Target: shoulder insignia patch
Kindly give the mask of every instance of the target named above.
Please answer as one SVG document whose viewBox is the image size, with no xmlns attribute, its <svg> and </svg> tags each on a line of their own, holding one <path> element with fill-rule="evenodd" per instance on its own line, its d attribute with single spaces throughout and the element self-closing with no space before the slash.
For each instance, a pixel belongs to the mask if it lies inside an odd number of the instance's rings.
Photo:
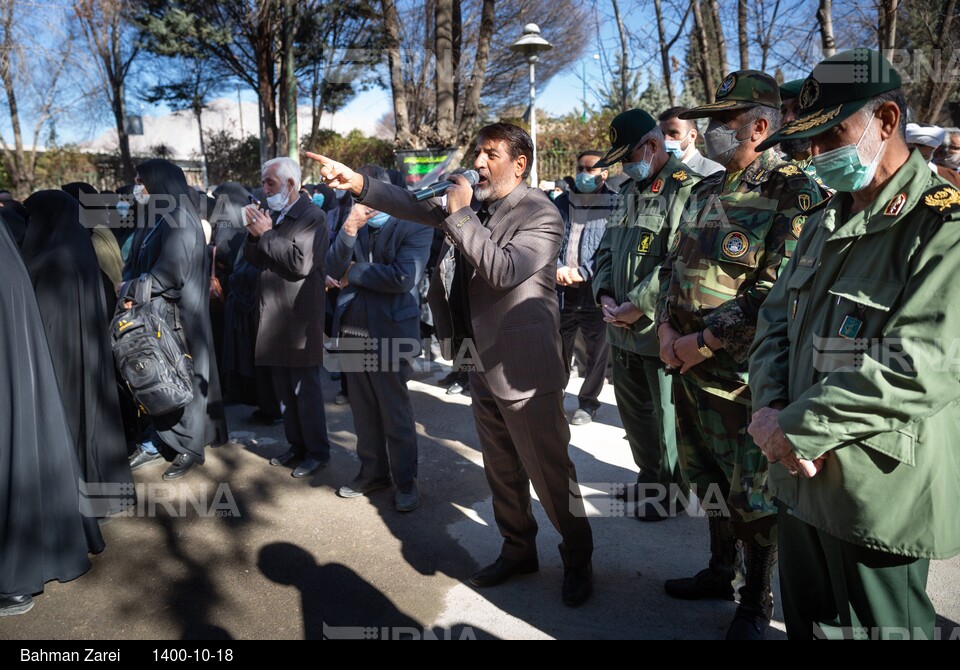
<svg viewBox="0 0 960 670">
<path fill-rule="evenodd" d="M 798 194 L 798 199 L 797 203 L 798 207 L 801 211 L 806 211 L 810 209 L 812 203 L 812 199 L 810 195 L 805 193 Z"/>
<path fill-rule="evenodd" d="M 902 210 L 907 201 L 907 197 L 906 194 L 902 192 L 898 194 L 889 202 L 884 210 L 884 215 L 889 216 L 897 216 Z"/>
<path fill-rule="evenodd" d="M 687 180 L 689 176 L 685 170 L 679 170 L 672 174 L 672 178 L 678 181 L 682 182 Z"/>
<path fill-rule="evenodd" d="M 659 193 L 662 189 L 663 185 L 663 180 L 658 178 L 659 179 L 655 180 L 651 187 L 651 192 L 655 194 Z"/>
<path fill-rule="evenodd" d="M 960 209 L 960 191 L 951 187 L 943 187 L 930 192 L 924 196 L 924 204 L 933 209 L 941 213 Z"/>
<path fill-rule="evenodd" d="M 745 234 L 741 232 L 735 231 L 726 235 L 722 242 L 722 250 L 725 256 L 735 259 L 745 255 L 749 248 L 749 241 Z"/>
<path fill-rule="evenodd" d="M 799 174 L 802 172 L 798 166 L 792 164 L 788 164 L 778 168 L 778 172 L 786 176 L 794 176 Z"/>
<path fill-rule="evenodd" d="M 804 225 L 808 217 L 804 215 L 798 215 L 792 219 L 791 224 L 791 228 L 794 235 L 799 238 L 802 231 Z"/>
<path fill-rule="evenodd" d="M 651 246 L 654 239 L 654 233 L 650 232 L 641 233 L 637 250 L 637 254 L 646 255 L 650 253 Z"/>
</svg>

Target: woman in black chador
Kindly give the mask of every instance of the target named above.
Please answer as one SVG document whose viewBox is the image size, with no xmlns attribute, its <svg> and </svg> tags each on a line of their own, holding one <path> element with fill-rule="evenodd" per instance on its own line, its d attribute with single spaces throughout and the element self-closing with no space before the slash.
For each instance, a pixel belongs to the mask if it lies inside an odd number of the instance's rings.
<svg viewBox="0 0 960 670">
<path fill-rule="evenodd" d="M 163 475 L 163 479 L 175 479 L 204 459 L 204 446 L 226 443 L 227 432 L 212 337 L 209 308 L 209 286 L 210 268 L 204 235 L 197 212 L 197 192 L 188 186 L 182 170 L 165 159 L 147 160 L 137 167 L 137 188 L 134 193 L 138 200 L 146 203 L 148 227 L 131 252 L 125 276 L 137 277 L 149 272 L 152 278 L 152 293 L 155 298 L 161 296 L 167 302 L 170 326 L 181 328 L 194 368 L 194 399 L 187 407 L 167 415 L 150 418 L 160 442 L 155 445 L 174 461 Z"/>
<path fill-rule="evenodd" d="M 88 552 L 101 552 L 104 546 L 95 515 L 80 513 L 80 469 L 63 406 L 36 298 L 21 256 L 5 226 L 0 225 L 0 396 L 0 616 L 25 613 L 33 606 L 32 595 L 42 591 L 45 583 L 52 580 L 70 581 L 91 568 Z"/>
<path fill-rule="evenodd" d="M 35 193 L 24 204 L 31 215 L 21 251 L 37 298 L 68 422 L 84 480 L 88 484 L 132 485 L 109 335 L 109 323 L 100 269 L 89 233 L 79 222 L 79 203 L 65 192 L 49 190 Z M 115 498 L 115 505 L 104 511 L 108 515 L 121 511 L 120 500 Z"/>
</svg>

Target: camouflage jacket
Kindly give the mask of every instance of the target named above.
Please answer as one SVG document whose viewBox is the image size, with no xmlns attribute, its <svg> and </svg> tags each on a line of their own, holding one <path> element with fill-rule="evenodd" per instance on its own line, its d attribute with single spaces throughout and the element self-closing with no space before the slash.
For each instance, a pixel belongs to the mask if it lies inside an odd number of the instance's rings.
<svg viewBox="0 0 960 670">
<path fill-rule="evenodd" d="M 622 185 L 617 197 L 617 204 L 609 220 L 594 261 L 593 291 L 597 300 L 604 294 L 610 295 L 619 305 L 631 300 L 645 315 L 628 328 L 607 325 L 607 339 L 610 344 L 641 355 L 656 357 L 659 351 L 653 320 L 659 289 L 659 268 L 681 223 L 685 206 L 693 189 L 702 178 L 672 155 L 658 173 L 641 184 L 629 179 Z"/>
<path fill-rule="evenodd" d="M 773 150 L 765 151 L 730 185 L 723 174 L 700 183 L 693 196 L 698 215 L 681 228 L 672 250 L 660 271 L 661 288 L 656 313 L 656 324 L 668 322 L 682 334 L 690 334 L 708 328 L 724 345 L 717 355 L 692 369 L 688 374 L 706 389 L 715 387 L 720 395 L 729 395 L 721 387 L 730 389 L 729 382 L 747 383 L 747 355 L 754 337 L 759 308 L 795 248 L 808 211 L 823 199 L 821 188 L 798 165 L 783 162 Z M 718 377 L 728 384 L 712 384 Z"/>
</svg>

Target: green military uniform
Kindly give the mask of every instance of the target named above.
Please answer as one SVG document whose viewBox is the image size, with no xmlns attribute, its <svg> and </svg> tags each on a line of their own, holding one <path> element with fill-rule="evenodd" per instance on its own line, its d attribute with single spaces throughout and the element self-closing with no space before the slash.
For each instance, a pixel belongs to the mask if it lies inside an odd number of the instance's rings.
<svg viewBox="0 0 960 670">
<path fill-rule="evenodd" d="M 960 266 L 960 193 L 933 173 L 915 150 L 867 208 L 851 215 L 852 196 L 842 192 L 811 213 L 795 254 L 762 308 L 749 368 L 754 408 L 783 407 L 777 423 L 798 456 L 809 461 L 826 456 L 822 469 L 810 479 L 794 477 L 780 464 L 770 465 L 770 488 L 780 503 L 781 588 L 788 634 L 794 639 L 815 636 L 877 637 L 934 636 L 935 612 L 925 592 L 928 561 L 960 554 L 960 528 L 954 510 L 960 498 L 960 378 L 956 339 L 960 330 L 960 293 L 957 289 L 957 270 Z M 823 62 L 809 78 L 821 99 L 812 98 L 796 123 L 780 131 L 822 133 L 850 114 L 849 105 L 899 87 L 899 76 L 870 77 L 858 90 L 816 81 Z M 856 52 L 845 52 L 827 60 L 827 67 L 848 62 Z M 885 61 L 876 61 L 882 73 L 893 71 Z"/>
<path fill-rule="evenodd" d="M 595 257 L 594 293 L 598 300 L 605 293 L 619 304 L 630 301 L 645 314 L 627 328 L 607 325 L 607 340 L 612 345 L 614 390 L 617 405 L 634 460 L 640 470 L 638 481 L 647 484 L 660 484 L 665 492 L 674 483 L 687 498 L 687 487 L 681 475 L 678 457 L 671 383 L 659 358 L 659 348 L 653 318 L 659 290 L 659 266 L 664 261 L 680 223 L 691 191 L 702 178 L 670 154 L 662 169 L 640 184 L 630 179 L 620 187 L 617 203 Z"/>
<path fill-rule="evenodd" d="M 767 460 L 747 432 L 751 411 L 746 359 L 754 336 L 757 312 L 795 247 L 808 211 L 822 199 L 819 187 L 796 165 L 784 162 L 774 151 L 765 151 L 739 173 L 725 173 L 702 182 L 693 195 L 698 217 L 681 228 L 673 250 L 660 270 L 661 289 L 656 312 L 656 325 L 668 323 L 683 336 L 709 330 L 723 345 L 715 354 L 675 378 L 674 388 L 679 452 L 683 473 L 710 514 L 711 554 L 710 566 L 693 577 L 667 580 L 665 589 L 677 598 L 733 598 L 739 541 L 743 543 L 746 574 L 739 608 L 727 634 L 730 639 L 763 638 L 773 612 L 771 575 L 776 555 L 776 512 L 767 489 Z M 765 73 L 746 70 L 729 74 L 717 90 L 716 101 L 681 114 L 681 118 L 695 118 L 763 105 L 779 111 L 781 101 L 775 80 Z"/>
<path fill-rule="evenodd" d="M 767 461 L 746 432 L 751 412 L 749 388 L 747 384 L 747 355 L 754 336 L 757 312 L 795 246 L 808 210 L 821 200 L 820 189 L 795 165 L 782 162 L 775 152 L 767 150 L 731 183 L 724 175 L 703 182 L 694 195 L 701 213 L 695 222 L 682 228 L 674 252 L 662 266 L 660 277 L 662 286 L 656 322 L 669 324 L 683 335 L 708 329 L 725 345 L 715 355 L 676 378 L 675 388 L 681 461 L 685 476 L 701 496 L 718 485 L 727 504 L 738 538 L 768 544 L 774 543 L 775 510 L 766 488 Z"/>
</svg>

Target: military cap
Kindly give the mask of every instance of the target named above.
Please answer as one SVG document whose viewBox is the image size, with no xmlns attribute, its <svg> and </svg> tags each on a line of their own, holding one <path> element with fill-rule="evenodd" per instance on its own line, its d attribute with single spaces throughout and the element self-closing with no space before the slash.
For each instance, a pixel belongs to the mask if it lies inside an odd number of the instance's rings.
<svg viewBox="0 0 960 670">
<path fill-rule="evenodd" d="M 805 79 L 801 78 L 782 83 L 779 87 L 781 101 L 792 99 L 798 97 L 802 88 Z"/>
<path fill-rule="evenodd" d="M 682 119 L 696 119 L 710 116 L 717 112 L 750 108 L 760 104 L 779 110 L 781 103 L 779 87 L 775 79 L 764 72 L 753 70 L 740 70 L 727 75 L 717 89 L 714 102 L 699 106 L 678 115 Z"/>
<path fill-rule="evenodd" d="M 809 138 L 818 135 L 840 123 L 862 108 L 872 99 L 884 93 L 898 89 L 902 86 L 901 77 L 887 60 L 878 52 L 864 47 L 842 52 L 820 62 L 803 83 L 798 100 L 798 118 L 784 126 L 757 147 L 757 151 L 762 151 L 784 140 Z"/>
<path fill-rule="evenodd" d="M 609 128 L 609 134 L 611 149 L 593 166 L 597 168 L 606 167 L 616 163 L 626 158 L 643 137 L 656 127 L 657 123 L 653 117 L 643 110 L 639 109 L 632 109 L 621 113 L 613 119 Z"/>
</svg>

